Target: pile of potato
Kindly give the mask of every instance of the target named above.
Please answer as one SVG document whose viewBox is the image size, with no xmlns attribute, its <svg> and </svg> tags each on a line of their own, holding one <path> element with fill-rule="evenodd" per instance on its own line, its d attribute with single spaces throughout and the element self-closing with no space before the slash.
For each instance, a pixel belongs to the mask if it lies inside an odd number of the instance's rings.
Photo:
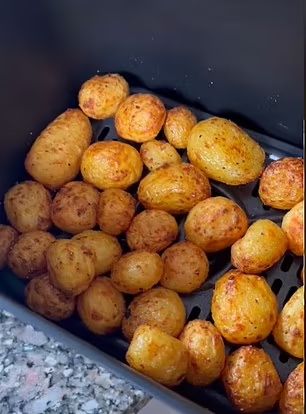
<svg viewBox="0 0 306 414">
<path fill-rule="evenodd" d="M 32 179 L 14 185 L 5 195 L 4 206 L 9 224 L 0 226 L 0 268 L 7 266 L 19 277 L 30 281 L 25 290 L 26 302 L 32 310 L 52 320 L 58 321 L 69 317 L 76 311 L 90 331 L 100 335 L 108 334 L 120 329 L 130 343 L 126 358 L 131 367 L 171 388 L 185 380 L 196 386 L 204 387 L 221 377 L 228 396 L 238 410 L 246 412 L 263 412 L 269 410 L 279 401 L 282 413 L 301 413 L 303 409 L 303 361 L 291 374 L 283 388 L 278 374 L 268 354 L 256 345 L 272 333 L 276 343 L 283 351 L 303 360 L 304 320 L 303 286 L 299 288 L 279 312 L 276 298 L 262 274 L 280 260 L 288 249 L 297 256 L 303 256 L 303 159 L 289 157 L 273 162 L 265 168 L 265 154 L 262 148 L 245 132 L 232 122 L 216 117 L 198 122 L 193 113 L 183 106 L 167 110 L 159 98 L 150 94 L 129 94 L 129 86 L 121 75 L 111 74 L 93 77 L 83 84 L 79 93 L 79 109 L 69 109 L 48 125 L 34 142 L 25 160 L 25 167 Z M 199 289 L 208 278 L 209 266 L 207 255 L 231 247 L 232 270 L 220 277 L 215 286 L 211 309 L 213 321 L 196 320 L 186 323 L 186 310 L 179 294 L 189 294 Z M 210 178 L 232 186 L 246 184 L 260 178 L 259 195 L 265 205 L 286 211 L 281 227 L 269 219 L 258 220 L 251 224 L 243 208 L 229 198 L 211 195 Z M 93 142 L 90 118 L 101 120 L 114 116 L 117 135 L 124 140 Z M 178 242 L 179 230 L 176 216 L 186 214 L 184 227 L 186 240 Z M 224 341 L 241 346 L 226 358 Z M 57 240 L 51 233 L 54 227 L 65 233 L 67 238 Z M 124 236 L 130 252 L 123 251 L 118 238 Z M 136 182 L 138 186 L 137 197 L 127 191 Z M 189 162 L 182 162 L 181 152 L 186 149 Z M 135 210 L 141 204 L 143 211 Z"/>
</svg>

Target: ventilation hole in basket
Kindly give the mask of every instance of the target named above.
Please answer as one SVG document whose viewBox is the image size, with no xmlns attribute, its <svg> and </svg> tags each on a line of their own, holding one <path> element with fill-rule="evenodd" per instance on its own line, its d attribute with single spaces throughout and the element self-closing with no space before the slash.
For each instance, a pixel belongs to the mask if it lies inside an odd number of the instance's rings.
<svg viewBox="0 0 306 414">
<path fill-rule="evenodd" d="M 271 207 L 263 204 L 263 209 L 266 210 L 270 210 L 271 208 Z"/>
<path fill-rule="evenodd" d="M 202 309 L 198 306 L 194 306 L 191 311 L 188 317 L 188 322 L 196 319 L 199 317 L 201 310 Z"/>
<path fill-rule="evenodd" d="M 104 139 L 107 135 L 109 133 L 110 129 L 109 127 L 104 127 L 98 137 L 97 140 L 100 141 L 104 140 Z"/>
<path fill-rule="evenodd" d="M 274 345 L 274 340 L 272 335 L 270 335 L 266 340 L 270 345 Z"/>
<path fill-rule="evenodd" d="M 283 283 L 282 284 L 282 280 L 278 279 L 275 279 L 273 282 L 272 286 L 271 287 L 272 291 L 277 295 L 279 292 L 281 288 Z"/>
<path fill-rule="evenodd" d="M 252 191 L 252 193 L 251 193 L 253 197 L 257 198 L 259 195 L 258 193 L 259 189 L 259 180 L 255 185 Z"/>
<path fill-rule="evenodd" d="M 289 359 L 289 355 L 285 352 L 281 351 L 279 355 L 279 361 L 285 364 L 287 363 Z"/>
<path fill-rule="evenodd" d="M 213 323 L 212 315 L 210 311 L 206 319 L 206 320 L 212 323 Z"/>
<path fill-rule="evenodd" d="M 288 272 L 292 264 L 294 259 L 292 255 L 291 254 L 287 254 L 284 258 L 281 264 L 281 265 L 280 269 L 284 272 Z"/>
<path fill-rule="evenodd" d="M 289 290 L 287 294 L 283 303 L 283 307 L 286 304 L 291 297 L 297 290 L 298 288 L 296 286 L 292 286 Z"/>
</svg>

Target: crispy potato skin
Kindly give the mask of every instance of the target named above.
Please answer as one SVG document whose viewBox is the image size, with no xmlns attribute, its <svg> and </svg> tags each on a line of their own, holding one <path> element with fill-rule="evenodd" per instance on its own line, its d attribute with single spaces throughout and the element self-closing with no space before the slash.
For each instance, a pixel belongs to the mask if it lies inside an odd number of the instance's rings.
<svg viewBox="0 0 306 414">
<path fill-rule="evenodd" d="M 186 320 L 186 312 L 185 307 L 181 299 L 176 292 L 161 287 L 157 287 L 147 291 L 135 297 L 130 304 L 126 314 L 122 322 L 122 330 L 125 337 L 130 341 L 132 338 L 137 327 L 144 324 L 156 327 L 170 335 L 176 337 L 179 335 L 183 328 Z"/>
<path fill-rule="evenodd" d="M 162 128 L 166 117 L 166 110 L 161 100 L 156 96 L 149 94 L 143 94 L 139 93 L 139 94 L 130 95 L 119 107 L 115 116 L 115 127 L 118 135 L 124 139 L 136 142 L 141 143 L 154 139 L 158 134 Z"/>
<path fill-rule="evenodd" d="M 269 165 L 265 169 L 260 180 L 259 191 L 259 196 L 263 204 L 270 206 L 276 209 L 288 210 L 295 206 L 296 204 L 304 199 L 304 159 L 288 157 L 273 162 Z"/>
<path fill-rule="evenodd" d="M 224 367 L 225 361 L 225 349 L 222 337 L 216 328 L 209 321 L 195 320 L 188 323 L 185 327 L 179 338 L 183 343 L 187 349 L 189 354 L 189 360 L 186 380 L 191 384 L 198 386 L 205 386 L 210 384 L 219 377 Z"/>
<path fill-rule="evenodd" d="M 276 297 L 268 284 L 263 277 L 255 275 L 244 274 L 236 270 L 233 270 L 226 273 L 216 282 L 212 300 L 211 312 L 214 323 L 216 327 L 227 341 L 236 344 L 249 344 L 256 343 L 266 338 L 272 330 L 276 322 L 278 314 L 278 307 Z"/>
<path fill-rule="evenodd" d="M 167 113 L 166 120 L 164 126 L 164 133 L 167 139 L 171 145 L 178 149 L 183 149 L 187 148 L 188 141 L 190 132 L 197 122 L 197 120 L 193 113 L 187 108 L 183 106 L 171 108 Z"/>
<path fill-rule="evenodd" d="M 220 118 L 215 117 L 202 121 L 195 125 L 191 131 L 188 142 L 187 151 L 188 157 L 191 163 L 204 171 L 208 177 L 229 185 L 238 185 L 250 183 L 260 176 L 264 166 L 265 154 L 262 148 L 244 131 L 231 121 Z"/>
<path fill-rule="evenodd" d="M 302 362 L 292 371 L 288 377 L 284 385 L 280 400 L 280 410 L 282 414 L 304 414 L 304 362 Z"/>
<path fill-rule="evenodd" d="M 289 250 L 298 256 L 303 256 L 304 252 L 304 202 L 302 201 L 296 205 L 288 212 L 287 212 L 283 218 L 282 224 L 282 228 L 286 235 L 288 240 L 289 246 Z"/>
<path fill-rule="evenodd" d="M 82 110 L 88 117 L 99 120 L 109 118 L 114 116 L 119 106 L 127 97 L 129 93 L 129 86 L 125 79 L 118 74 L 108 74 L 101 76 L 97 75 L 84 82 L 79 92 L 78 98 L 79 100 L 79 105 Z"/>
<path fill-rule="evenodd" d="M 139 201 L 143 204 L 145 208 L 154 209 L 158 209 L 166 211 L 172 214 L 181 214 L 189 212 L 197 203 L 211 196 L 211 189 L 209 181 L 202 171 L 190 164 L 184 163 L 179 164 L 170 164 L 153 171 L 141 180 L 138 190 L 138 195 Z"/>
<path fill-rule="evenodd" d="M 105 277 L 97 277 L 92 283 L 88 289 L 78 297 L 77 304 L 77 309 L 81 319 L 88 329 L 96 334 L 105 335 L 113 332 L 120 328 L 121 323 L 125 310 L 125 303 L 123 295 L 114 287 L 109 278 Z"/>
<path fill-rule="evenodd" d="M 228 396 L 234 405 L 239 411 L 247 413 L 260 413 L 271 410 L 278 400 L 282 389 L 282 385 L 278 374 L 268 354 L 263 349 L 259 349 L 253 346 L 243 346 L 227 357 L 225 367 L 222 374 L 222 380 Z"/>
<path fill-rule="evenodd" d="M 81 170 L 84 180 L 89 183 L 102 190 L 110 188 L 117 188 L 126 189 L 140 179 L 142 173 L 143 165 L 139 152 L 130 145 L 115 141 L 106 141 L 93 144 L 84 152 L 81 164 Z"/>
<path fill-rule="evenodd" d="M 129 365 L 136 370 L 167 386 L 171 387 L 177 385 L 182 382 L 187 372 L 188 360 L 188 353 L 182 342 L 174 338 L 157 328 L 152 326 L 142 325 L 136 331 L 126 354 L 126 359 Z"/>
<path fill-rule="evenodd" d="M 248 219 L 246 214 L 239 205 L 231 200 L 224 197 L 219 196 L 217 197 L 211 197 L 196 204 L 189 213 L 185 222 L 185 234 L 187 239 L 194 243 L 206 252 L 216 252 L 224 249 L 230 246 L 244 235 L 248 227 Z"/>
<path fill-rule="evenodd" d="M 174 147 L 165 141 L 152 140 L 146 142 L 141 145 L 140 152 L 141 157 L 144 164 L 147 168 L 151 171 L 155 170 L 160 167 L 169 164 L 177 164 L 182 162 L 181 158 L 179 154 Z"/>
<path fill-rule="evenodd" d="M 18 239 L 18 233 L 13 227 L 6 225 L 0 225 L 0 270 L 1 270 L 7 265 L 8 257 L 9 252 Z"/>
<path fill-rule="evenodd" d="M 92 129 L 89 119 L 78 109 L 68 109 L 46 127 L 35 141 L 26 157 L 25 163 L 25 167 L 29 174 L 37 181 L 49 188 L 53 189 L 57 189 L 75 178 L 79 172 L 82 155 L 85 150 L 90 144 L 92 136 Z"/>
<path fill-rule="evenodd" d="M 287 250 L 288 245 L 288 241 L 286 236 L 282 229 L 276 224 L 270 220 L 262 219 L 253 223 L 249 228 L 244 236 L 233 244 L 231 250 L 231 258 L 232 264 L 242 272 L 259 274 L 271 267 L 280 260 Z"/>
<path fill-rule="evenodd" d="M 26 301 L 29 308 L 35 312 L 51 320 L 58 321 L 69 318 L 73 314 L 75 307 L 75 299 L 72 297 L 68 297 L 50 283 L 48 274 L 44 274 L 31 280 L 28 284 L 25 291 Z"/>
<path fill-rule="evenodd" d="M 296 291 L 285 305 L 278 317 L 276 324 L 273 331 L 274 340 L 280 348 L 297 358 L 303 358 L 304 354 L 304 285 Z"/>
<path fill-rule="evenodd" d="M 209 263 L 205 253 L 196 245 L 188 241 L 184 241 L 174 244 L 166 249 L 162 255 L 164 266 L 164 271 L 160 283 L 163 287 L 171 289 L 179 293 L 190 293 L 198 289 L 208 277 Z"/>
</svg>

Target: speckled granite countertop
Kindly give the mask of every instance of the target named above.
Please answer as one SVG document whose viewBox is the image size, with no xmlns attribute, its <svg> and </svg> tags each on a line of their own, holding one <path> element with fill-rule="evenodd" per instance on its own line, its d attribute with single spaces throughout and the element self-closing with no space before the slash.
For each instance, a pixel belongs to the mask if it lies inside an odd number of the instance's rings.
<svg viewBox="0 0 306 414">
<path fill-rule="evenodd" d="M 136 389 L 124 380 L 119 378 L 92 362 L 87 358 L 75 353 L 59 343 L 47 337 L 41 332 L 34 330 L 32 326 L 24 324 L 8 313 L 0 311 L 0 414 L 39 414 L 43 413 L 54 414 L 117 414 L 121 413 L 132 414 L 137 413 L 146 403 L 149 399 L 144 392 Z"/>
</svg>

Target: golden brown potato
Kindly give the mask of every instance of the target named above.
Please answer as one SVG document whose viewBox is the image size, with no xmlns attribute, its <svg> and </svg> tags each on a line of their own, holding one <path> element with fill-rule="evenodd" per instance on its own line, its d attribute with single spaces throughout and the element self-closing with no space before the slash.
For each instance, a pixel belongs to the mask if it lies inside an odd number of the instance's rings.
<svg viewBox="0 0 306 414">
<path fill-rule="evenodd" d="M 51 244 L 47 251 L 47 265 L 50 281 L 53 285 L 67 295 L 72 296 L 78 295 L 87 289 L 95 276 L 95 268 L 94 257 L 91 251 L 85 248 L 77 242 L 72 240 L 66 240 L 62 239 Z"/>
<path fill-rule="evenodd" d="M 128 230 L 126 236 L 127 242 L 131 250 L 145 250 L 153 252 L 159 252 L 163 250 L 167 247 L 177 238 L 179 230 L 175 218 L 165 211 L 157 210 L 145 210 L 134 217 Z"/>
<path fill-rule="evenodd" d="M 26 157 L 25 164 L 25 168 L 32 177 L 39 182 L 52 189 L 57 189 L 66 183 L 73 180 L 79 172 L 82 155 L 85 150 L 90 144 L 92 136 L 92 129 L 89 119 L 78 109 L 68 109 L 46 127 L 35 141 Z"/>
<path fill-rule="evenodd" d="M 274 339 L 278 346 L 290 354 L 298 358 L 303 358 L 304 352 L 304 285 L 296 291 L 285 305 L 278 317 L 276 324 L 273 330 Z"/>
<path fill-rule="evenodd" d="M 271 267 L 281 259 L 287 249 L 288 243 L 286 235 L 279 226 L 270 220 L 262 219 L 253 223 L 249 228 L 244 236 L 233 244 L 231 250 L 231 258 L 232 264 L 242 272 L 259 274 Z"/>
<path fill-rule="evenodd" d="M 97 211 L 99 199 L 99 192 L 89 184 L 78 181 L 74 181 L 63 186 L 56 195 L 52 202 L 51 217 L 53 222 L 59 229 L 72 234 L 76 234 L 86 230 L 92 229 L 96 225 L 97 217 Z"/>
<path fill-rule="evenodd" d="M 156 253 L 144 251 L 135 251 L 126 254 L 121 257 L 117 263 L 113 266 L 111 274 L 111 280 L 114 286 L 120 291 L 127 294 L 137 294 L 150 289 L 159 282 L 163 273 L 163 262 L 160 256 Z"/>
<path fill-rule="evenodd" d="M 136 200 L 126 191 L 119 189 L 107 189 L 101 193 L 98 206 L 97 217 L 97 222 L 101 230 L 113 236 L 117 236 L 126 231 L 129 227 L 136 210 Z"/>
<path fill-rule="evenodd" d="M 144 324 L 156 327 L 170 335 L 176 337 L 179 335 L 183 328 L 186 320 L 186 314 L 185 307 L 181 299 L 176 292 L 161 287 L 157 287 L 143 293 L 135 297 L 130 304 L 126 314 L 122 322 L 122 330 L 125 337 L 129 340 L 131 340 L 137 327 Z"/>
<path fill-rule="evenodd" d="M 302 362 L 291 372 L 284 385 L 280 400 L 280 410 L 282 414 L 304 414 L 304 362 Z"/>
<path fill-rule="evenodd" d="M 18 233 L 13 227 L 5 225 L 0 225 L 0 270 L 1 270 L 7 265 L 8 255 L 10 250 L 18 239 Z"/>
<path fill-rule="evenodd" d="M 289 250 L 293 252 L 296 256 L 303 256 L 304 252 L 304 202 L 302 201 L 296 205 L 288 212 L 287 212 L 283 218 L 282 224 L 282 228 L 285 233 L 287 237 L 289 246 L 288 245 Z"/>
<path fill-rule="evenodd" d="M 88 289 L 78 297 L 77 304 L 78 313 L 83 322 L 90 331 L 102 335 L 111 333 L 120 328 L 121 323 L 125 310 L 125 303 L 123 295 L 115 288 L 107 277 L 99 277 L 94 280 Z"/>
<path fill-rule="evenodd" d="M 293 158 L 290 157 L 272 162 L 264 171 L 260 179 L 259 192 L 260 199 L 263 203 L 276 209 L 288 210 L 295 206 L 296 204 L 304 199 L 304 160 L 300 158 Z"/>
<path fill-rule="evenodd" d="M 277 320 L 278 310 L 277 300 L 269 285 L 263 277 L 255 275 L 244 274 L 236 270 L 233 270 L 226 273 L 216 282 L 212 300 L 211 312 L 215 325 L 225 339 L 229 342 L 236 344 L 249 344 L 256 343 L 266 338 L 272 330 Z"/>
<path fill-rule="evenodd" d="M 182 382 L 187 372 L 188 358 L 188 353 L 182 342 L 174 338 L 157 328 L 152 326 L 142 325 L 136 330 L 135 334 L 126 354 L 126 360 L 131 367 L 145 375 L 149 376 L 156 381 L 170 387 L 177 385 Z"/>
<path fill-rule="evenodd" d="M 114 116 L 119 106 L 127 97 L 129 93 L 129 86 L 125 79 L 118 74 L 105 74 L 107 75 L 100 76 L 96 75 L 85 82 L 80 89 L 78 97 L 79 101 L 79 105 L 82 110 L 88 117 L 100 120 L 112 117 Z"/>
<path fill-rule="evenodd" d="M 50 283 L 48 274 L 44 274 L 31 280 L 28 284 L 25 291 L 26 301 L 28 307 L 37 313 L 51 320 L 58 321 L 68 318 L 73 314 L 75 307 L 75 299 L 72 297 L 68 297 Z"/>
<path fill-rule="evenodd" d="M 238 204 L 231 200 L 224 197 L 219 196 L 217 197 L 211 197 L 196 204 L 189 213 L 185 222 L 185 237 L 194 243 L 206 252 L 216 252 L 224 249 L 230 246 L 244 235 L 248 227 L 248 219 L 246 214 Z"/>
<path fill-rule="evenodd" d="M 167 165 L 151 172 L 141 180 L 138 190 L 138 198 L 145 208 L 154 209 L 158 209 L 166 211 L 172 214 L 180 214 L 187 213 L 195 204 L 211 196 L 211 189 L 210 184 L 205 174 L 196 167 L 185 163 Z"/>
<path fill-rule="evenodd" d="M 84 180 L 89 183 L 102 190 L 110 188 L 118 188 L 125 189 L 138 181 L 142 174 L 143 164 L 139 152 L 130 145 L 115 141 L 106 141 L 93 144 L 84 152 L 81 164 L 81 170 Z"/>
<path fill-rule="evenodd" d="M 202 170 L 210 178 L 231 185 L 238 185 L 250 183 L 260 176 L 264 166 L 265 156 L 265 152 L 246 132 L 241 129 L 234 123 L 225 119 L 214 117 L 209 119 L 202 121 L 193 127 L 188 140 L 187 152 L 190 162 Z"/>
<path fill-rule="evenodd" d="M 129 96 L 119 107 L 115 116 L 115 126 L 117 133 L 119 136 L 128 140 L 140 143 L 154 139 L 158 134 L 162 128 L 166 117 L 166 110 L 161 100 L 156 96 L 149 94 L 142 94 L 140 93 Z"/>
<path fill-rule="evenodd" d="M 166 249 L 162 255 L 162 257 L 164 264 L 164 271 L 160 283 L 163 287 L 171 289 L 179 293 L 190 293 L 199 288 L 208 277 L 209 263 L 205 253 L 196 245 L 188 241 L 183 241 L 172 245 Z"/>
<path fill-rule="evenodd" d="M 54 236 L 47 232 L 38 230 L 36 231 L 28 232 L 20 235 L 18 239 L 10 251 L 8 257 L 8 265 L 15 274 L 21 278 L 30 279 L 45 273 L 47 269 L 46 252 L 50 245 L 56 240 Z"/>
<path fill-rule="evenodd" d="M 196 118 L 192 112 L 187 108 L 183 106 L 171 108 L 167 113 L 166 120 L 164 126 L 164 132 L 167 139 L 174 147 L 180 149 L 186 149 L 190 133 L 193 127 L 195 126 L 197 122 Z"/>
<path fill-rule="evenodd" d="M 25 181 L 15 185 L 5 194 L 4 201 L 4 206 L 7 217 L 12 226 L 22 233 L 37 230 L 48 230 L 51 226 L 51 202 L 52 202 L 50 194 L 41 184 L 33 181 Z"/>
<path fill-rule="evenodd" d="M 83 248 L 88 250 L 92 253 L 94 261 L 95 267 L 95 275 L 101 275 L 107 273 L 111 271 L 113 265 L 118 261 L 122 254 L 122 250 L 120 244 L 116 238 L 101 231 L 87 230 L 73 237 L 73 240 L 81 244 Z"/>
<path fill-rule="evenodd" d="M 231 354 L 226 360 L 225 368 L 222 374 L 222 380 L 226 391 L 229 398 L 237 409 L 242 412 L 249 413 L 260 413 L 271 410 L 278 400 L 282 389 L 282 385 L 278 374 L 270 357 L 263 349 L 259 349 L 253 346 L 243 346 Z"/>
<path fill-rule="evenodd" d="M 158 168 L 167 164 L 177 164 L 182 162 L 181 158 L 179 154 L 174 147 L 165 141 L 152 140 L 142 144 L 140 150 L 140 154 L 143 162 L 146 167 L 151 171 L 155 170 Z"/>
</svg>

